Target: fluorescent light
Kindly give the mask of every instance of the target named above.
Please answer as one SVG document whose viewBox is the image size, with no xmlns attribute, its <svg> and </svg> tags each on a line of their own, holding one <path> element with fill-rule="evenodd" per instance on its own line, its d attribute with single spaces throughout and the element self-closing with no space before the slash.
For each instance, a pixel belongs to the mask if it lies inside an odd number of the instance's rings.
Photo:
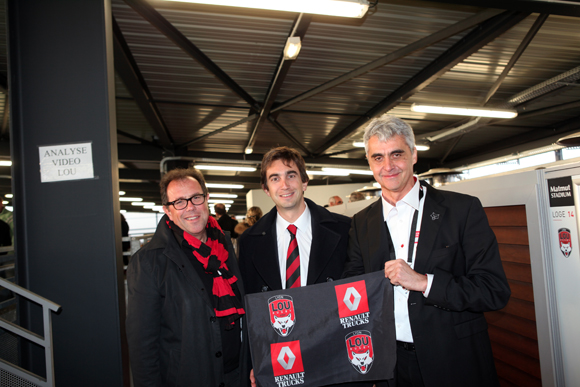
<svg viewBox="0 0 580 387">
<path fill-rule="evenodd" d="M 334 16 L 359 18 L 363 17 L 368 10 L 369 4 L 367 0 L 294 0 L 290 1 L 286 0 L 247 0 L 243 2 L 243 7 L 280 11 L 285 11 L 301 13 L 307 13 Z M 172 0 L 175 1 L 193 3 L 240 7 L 240 0 Z"/>
<path fill-rule="evenodd" d="M 232 184 L 222 184 L 210 183 L 206 183 L 206 187 L 209 188 L 214 188 L 233 189 L 243 189 L 244 187 L 244 185 Z M 211 197 L 211 192 L 210 195 Z"/>
<path fill-rule="evenodd" d="M 136 206 L 144 206 L 142 207 L 149 206 L 153 206 L 156 204 L 153 202 L 132 202 L 131 205 Z"/>
<path fill-rule="evenodd" d="M 501 109 L 470 108 L 447 107 L 443 106 L 427 105 L 421 105 L 413 104 L 410 109 L 415 112 L 442 114 L 468 116 L 482 117 L 499 118 L 505 118 L 507 119 L 517 117 L 517 112 L 513 110 Z"/>
<path fill-rule="evenodd" d="M 12 164 L 12 162 L 8 160 L 0 160 L 0 166 L 11 166 Z"/>
<path fill-rule="evenodd" d="M 206 202 L 215 204 L 218 203 L 228 204 L 232 204 L 235 202 L 232 200 L 228 200 L 212 199 L 208 199 L 208 201 Z"/>
<path fill-rule="evenodd" d="M 253 148 L 251 147 L 247 147 L 245 150 L 245 154 L 252 154 L 253 152 Z"/>
<path fill-rule="evenodd" d="M 250 167 L 228 166 L 223 166 L 203 165 L 195 165 L 195 168 L 199 170 L 208 170 L 229 171 L 249 172 L 253 172 L 256 171 L 256 167 Z"/>
<path fill-rule="evenodd" d="M 323 171 L 332 172 L 339 172 L 351 174 L 371 175 L 373 174 L 372 171 L 368 170 L 360 170 L 350 169 L 330 168 L 322 168 Z"/>
<path fill-rule="evenodd" d="M 319 171 L 310 171 L 308 170 L 306 171 L 308 175 L 314 175 L 333 176 L 348 176 L 350 172 L 340 170 L 334 171 L 325 171 L 327 170 Z"/>
<path fill-rule="evenodd" d="M 4 205 L 9 204 L 9 202 L 7 201 L 2 201 L 3 206 Z"/>
<path fill-rule="evenodd" d="M 213 198 L 237 198 L 238 196 L 239 195 L 235 194 L 217 193 L 210 193 L 210 196 Z"/>
<path fill-rule="evenodd" d="M 426 144 L 415 144 L 417 151 L 426 151 L 430 149 L 430 146 Z"/>
<path fill-rule="evenodd" d="M 163 207 L 164 206 L 153 206 L 151 209 L 151 210 L 159 212 L 164 212 Z"/>
<path fill-rule="evenodd" d="M 297 57 L 300 51 L 301 47 L 301 42 L 300 37 L 289 37 L 284 48 L 284 59 L 287 60 L 295 60 Z"/>
<path fill-rule="evenodd" d="M 351 144 L 355 147 L 357 147 L 364 148 L 365 144 L 364 145 L 364 141 L 356 141 Z"/>
<path fill-rule="evenodd" d="M 130 197 L 120 197 L 119 199 L 120 201 L 129 202 L 139 202 L 144 200 L 142 198 Z"/>
<path fill-rule="evenodd" d="M 4 195 L 6 196 L 4 197 L 9 198 L 13 198 L 13 194 L 9 193 Z"/>
<path fill-rule="evenodd" d="M 126 192 L 124 191 L 119 191 L 119 195 L 122 196 L 126 194 Z"/>
</svg>

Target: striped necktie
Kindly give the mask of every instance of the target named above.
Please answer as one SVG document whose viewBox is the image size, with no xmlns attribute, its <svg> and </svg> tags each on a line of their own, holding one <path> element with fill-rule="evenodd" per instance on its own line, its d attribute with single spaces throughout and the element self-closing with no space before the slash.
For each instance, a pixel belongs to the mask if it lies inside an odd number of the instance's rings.
<svg viewBox="0 0 580 387">
<path fill-rule="evenodd" d="M 298 246 L 296 236 L 297 227 L 291 223 L 288 227 L 288 231 L 291 233 L 291 238 L 287 254 L 286 277 L 286 289 L 293 288 L 301 286 L 300 279 L 300 260 Z"/>
</svg>

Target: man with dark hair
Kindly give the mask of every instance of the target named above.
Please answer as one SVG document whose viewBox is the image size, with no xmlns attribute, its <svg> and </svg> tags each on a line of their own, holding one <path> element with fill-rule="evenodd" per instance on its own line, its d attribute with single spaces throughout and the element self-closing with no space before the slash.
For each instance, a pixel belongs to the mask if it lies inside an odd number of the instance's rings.
<svg viewBox="0 0 580 387">
<path fill-rule="evenodd" d="M 194 169 L 175 169 L 164 175 L 160 183 L 162 200 L 165 212 L 151 241 L 131 258 L 127 271 L 128 293 L 127 335 L 134 386 L 244 386 L 248 384 L 247 342 L 242 301 L 245 293 L 231 240 L 223 232 L 214 218 L 210 216 L 207 201 L 209 194 L 202 174 Z"/>
<path fill-rule="evenodd" d="M 239 240 L 239 255 L 240 265 L 247 293 L 285 289 L 330 281 L 340 278 L 346 258 L 346 250 L 351 219 L 343 215 L 332 213 L 303 196 L 309 181 L 303 158 L 296 150 L 286 147 L 271 149 L 263 158 L 261 168 L 261 177 L 262 189 L 274 201 L 275 207 L 242 235 Z"/>
<path fill-rule="evenodd" d="M 474 197 L 448 191 L 440 191 L 418 180 L 413 174 L 413 166 L 418 160 L 412 128 L 405 122 L 393 116 L 385 115 L 370 122 L 365 131 L 364 137 L 366 153 L 370 167 L 382 191 L 382 197 L 354 216 L 350 236 L 344 277 L 382 270 L 394 286 L 394 310 L 397 344 L 396 387 L 471 386 L 499 386 L 483 312 L 500 309 L 506 305 L 510 295 L 510 291 L 499 255 L 498 244 L 479 200 Z"/>
<path fill-rule="evenodd" d="M 234 231 L 235 227 L 238 223 L 237 221 L 231 218 L 227 212 L 224 203 L 217 203 L 213 206 L 215 211 L 217 220 L 222 230 L 230 232 L 232 238 L 237 238 L 238 234 Z"/>
</svg>

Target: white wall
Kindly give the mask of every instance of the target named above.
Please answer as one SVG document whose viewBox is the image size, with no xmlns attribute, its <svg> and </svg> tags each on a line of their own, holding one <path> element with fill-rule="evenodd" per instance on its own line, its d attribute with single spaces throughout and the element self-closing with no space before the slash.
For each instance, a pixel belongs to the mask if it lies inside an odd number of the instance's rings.
<svg viewBox="0 0 580 387">
<path fill-rule="evenodd" d="M 338 208 L 346 208 L 348 200 L 347 196 L 353 192 L 366 186 L 372 186 L 372 182 L 364 184 L 357 183 L 353 184 L 326 185 L 308 186 L 304 196 L 313 201 L 317 204 L 323 206 L 329 203 L 328 202 L 330 197 L 336 195 L 342 198 L 345 205 L 332 207 L 336 211 L 334 212 L 343 213 Z M 274 207 L 274 203 L 266 193 L 260 189 L 256 189 L 248 192 L 246 196 L 247 207 L 257 206 L 261 208 L 264 213 L 268 212 Z M 366 205 L 362 207 L 363 209 Z"/>
</svg>

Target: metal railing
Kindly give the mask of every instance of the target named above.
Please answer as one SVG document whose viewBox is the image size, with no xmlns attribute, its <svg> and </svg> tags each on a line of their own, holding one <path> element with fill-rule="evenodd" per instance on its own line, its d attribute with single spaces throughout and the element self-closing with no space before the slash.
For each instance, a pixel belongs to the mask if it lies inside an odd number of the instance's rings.
<svg viewBox="0 0 580 387">
<path fill-rule="evenodd" d="M 53 348 L 51 311 L 56 312 L 60 311 L 61 306 L 36 294 L 5 279 L 0 278 L 0 285 L 16 294 L 40 305 L 41 305 L 43 313 L 43 324 L 44 336 L 41 336 L 0 317 L 0 327 L 34 343 L 44 347 L 46 370 L 46 378 L 41 377 L 10 362 L 0 359 L 0 369 L 21 379 L 42 387 L 51 387 L 55 385 L 54 370 Z"/>
</svg>

